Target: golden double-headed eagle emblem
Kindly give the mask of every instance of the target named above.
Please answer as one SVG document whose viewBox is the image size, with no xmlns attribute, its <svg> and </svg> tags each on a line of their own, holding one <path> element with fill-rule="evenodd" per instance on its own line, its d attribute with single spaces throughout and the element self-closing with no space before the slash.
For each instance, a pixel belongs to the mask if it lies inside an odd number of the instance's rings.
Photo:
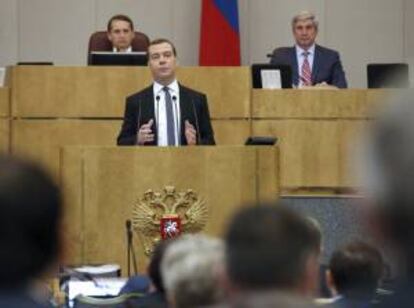
<svg viewBox="0 0 414 308">
<path fill-rule="evenodd" d="M 196 233 L 203 230 L 208 220 L 208 210 L 203 199 L 199 198 L 198 194 L 193 189 L 188 189 L 179 193 L 174 186 L 165 186 L 161 192 L 156 192 L 152 190 L 147 190 L 134 206 L 132 217 L 132 224 L 133 228 L 138 234 L 141 240 L 145 250 L 145 254 L 150 255 L 154 246 L 161 240 L 161 220 L 166 217 L 178 217 L 181 223 L 181 232 L 186 233 Z"/>
</svg>

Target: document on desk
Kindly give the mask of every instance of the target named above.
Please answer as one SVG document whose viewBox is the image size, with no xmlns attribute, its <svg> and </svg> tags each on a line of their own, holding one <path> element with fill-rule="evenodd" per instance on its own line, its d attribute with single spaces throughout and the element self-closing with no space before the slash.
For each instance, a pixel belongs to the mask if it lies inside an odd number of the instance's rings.
<svg viewBox="0 0 414 308">
<path fill-rule="evenodd" d="M 263 89 L 280 89 L 282 88 L 281 81 L 281 75 L 280 70 L 270 70 L 262 69 L 260 72 L 261 76 L 262 86 Z"/>
</svg>

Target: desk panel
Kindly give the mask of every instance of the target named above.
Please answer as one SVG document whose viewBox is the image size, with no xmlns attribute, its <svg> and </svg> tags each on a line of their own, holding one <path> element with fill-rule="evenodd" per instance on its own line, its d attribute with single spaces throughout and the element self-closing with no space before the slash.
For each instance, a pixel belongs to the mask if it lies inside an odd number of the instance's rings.
<svg viewBox="0 0 414 308">
<path fill-rule="evenodd" d="M 10 94 L 10 89 L 6 87 L 0 87 L 0 118 L 9 117 L 10 113 L 10 98 L 9 100 Z"/>
<path fill-rule="evenodd" d="M 148 68 L 116 67 L 67 67 L 39 66 L 12 67 L 11 71 L 13 92 L 12 101 L 12 111 L 14 117 L 65 117 L 110 118 L 123 116 L 126 97 L 148 86 L 152 82 Z M 211 118 L 247 118 L 250 113 L 250 82 L 249 69 L 245 67 L 226 68 L 183 67 L 178 70 L 178 79 L 182 84 L 204 93 L 208 96 Z"/>
</svg>

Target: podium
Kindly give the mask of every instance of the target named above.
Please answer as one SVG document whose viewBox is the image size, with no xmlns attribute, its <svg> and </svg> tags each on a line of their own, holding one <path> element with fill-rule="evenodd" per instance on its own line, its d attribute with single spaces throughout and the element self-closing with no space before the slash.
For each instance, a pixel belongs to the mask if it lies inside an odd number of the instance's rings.
<svg viewBox="0 0 414 308">
<path fill-rule="evenodd" d="M 134 208 L 147 191 L 162 194 L 167 190 L 172 190 L 179 194 L 192 190 L 208 209 L 208 215 L 203 232 L 216 236 L 222 236 L 229 218 L 235 210 L 249 202 L 272 200 L 277 198 L 279 190 L 278 148 L 274 146 L 247 146 L 153 147 L 116 147 L 82 146 L 80 147 L 62 147 L 61 152 L 60 178 L 65 198 L 65 212 L 64 221 L 66 233 L 67 250 L 70 254 L 65 262 L 74 263 L 120 263 L 125 274 L 127 245 L 125 223 L 127 219 L 134 219 Z M 142 236 L 134 231 L 134 244 L 138 259 L 139 271 L 144 271 L 148 259 L 144 250 Z"/>
</svg>

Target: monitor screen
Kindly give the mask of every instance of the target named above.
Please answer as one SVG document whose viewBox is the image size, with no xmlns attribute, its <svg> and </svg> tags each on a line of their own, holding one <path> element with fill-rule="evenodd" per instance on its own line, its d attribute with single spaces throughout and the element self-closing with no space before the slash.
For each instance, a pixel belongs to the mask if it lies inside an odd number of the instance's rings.
<svg viewBox="0 0 414 308">
<path fill-rule="evenodd" d="M 389 63 L 387 64 L 370 64 L 367 66 L 368 88 L 409 88 L 409 68 L 407 64 L 401 63 Z"/>
<path fill-rule="evenodd" d="M 90 65 L 108 66 L 147 66 L 147 52 L 116 53 L 112 52 L 91 52 L 90 57 Z"/>
<path fill-rule="evenodd" d="M 252 74 L 253 88 L 266 88 L 270 89 L 287 88 L 292 88 L 292 71 L 290 65 L 260 64 L 253 64 L 251 70 L 252 68 Z"/>
</svg>

